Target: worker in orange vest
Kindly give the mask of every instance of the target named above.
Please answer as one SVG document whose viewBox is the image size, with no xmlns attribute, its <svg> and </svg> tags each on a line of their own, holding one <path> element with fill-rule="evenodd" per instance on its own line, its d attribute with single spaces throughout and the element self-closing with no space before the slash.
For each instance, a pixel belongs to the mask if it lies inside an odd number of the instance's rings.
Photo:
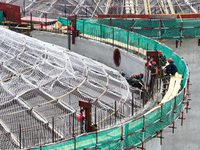
<svg viewBox="0 0 200 150">
<path fill-rule="evenodd" d="M 157 77 L 158 70 L 156 65 L 157 65 L 155 61 L 154 60 L 151 64 L 151 65 L 148 66 L 148 68 L 150 71 L 150 82 L 148 91 L 149 95 L 151 91 L 152 91 L 154 83 L 155 83 L 156 75 Z"/>
<path fill-rule="evenodd" d="M 144 88 L 144 83 L 142 79 L 143 79 L 144 74 L 143 73 L 137 74 L 139 73 L 134 73 L 131 77 L 127 77 L 126 79 L 129 84 L 134 87 L 136 87 L 140 89 Z"/>
</svg>

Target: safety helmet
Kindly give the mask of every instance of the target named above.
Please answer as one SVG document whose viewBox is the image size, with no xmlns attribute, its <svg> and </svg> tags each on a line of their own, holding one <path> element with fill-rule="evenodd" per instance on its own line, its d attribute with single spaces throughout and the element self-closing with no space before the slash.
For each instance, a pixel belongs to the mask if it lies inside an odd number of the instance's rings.
<svg viewBox="0 0 200 150">
<path fill-rule="evenodd" d="M 162 52 L 163 51 L 158 51 L 158 55 L 159 53 L 161 56 Z"/>
<path fill-rule="evenodd" d="M 69 24 L 67 28 L 70 30 L 71 30 L 71 26 Z"/>
<path fill-rule="evenodd" d="M 154 61 L 153 60 L 152 65 L 156 65 L 156 62 Z"/>
<path fill-rule="evenodd" d="M 142 73 L 140 73 L 141 78 L 143 78 L 144 74 Z"/>
<path fill-rule="evenodd" d="M 168 61 L 169 63 L 173 62 L 172 58 L 169 58 Z"/>
<path fill-rule="evenodd" d="M 72 31 L 74 31 L 74 28 L 72 27 L 69 29 Z"/>
</svg>

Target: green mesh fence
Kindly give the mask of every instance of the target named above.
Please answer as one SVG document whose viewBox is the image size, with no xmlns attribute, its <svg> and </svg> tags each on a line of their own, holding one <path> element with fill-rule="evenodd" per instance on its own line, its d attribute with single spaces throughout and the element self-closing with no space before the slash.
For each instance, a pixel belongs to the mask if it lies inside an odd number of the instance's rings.
<svg viewBox="0 0 200 150">
<path fill-rule="evenodd" d="M 3 13 L 4 12 L 0 11 L 0 24 L 1 26 L 3 21 L 4 21 Z"/>
<path fill-rule="evenodd" d="M 172 58 L 177 65 L 179 74 L 183 74 L 183 80 L 181 84 L 181 92 L 174 98 L 168 101 L 162 105 L 159 105 L 153 110 L 134 120 L 125 123 L 118 127 L 113 128 L 102 131 L 98 131 L 98 133 L 93 133 L 82 135 L 73 139 L 61 142 L 57 144 L 45 146 L 42 147 L 43 150 L 47 149 L 49 150 L 54 149 L 58 150 L 69 149 L 81 149 L 86 148 L 92 150 L 99 148 L 107 150 L 108 149 L 132 149 L 153 138 L 159 134 L 161 130 L 165 129 L 167 127 L 177 119 L 182 111 L 184 106 L 182 102 L 183 97 L 187 99 L 186 91 L 187 89 L 188 69 L 184 61 L 175 53 L 169 48 L 162 44 L 158 42 L 148 38 L 122 29 L 110 27 L 105 25 L 100 24 L 89 22 L 86 20 L 77 20 L 77 28 L 82 36 L 103 42 L 107 42 L 112 44 L 116 44 L 118 42 L 146 50 L 161 50 L 167 58 Z M 145 24 L 153 27 L 159 24 L 159 21 L 149 22 L 145 20 Z M 180 21 L 173 20 L 173 24 L 179 23 L 180 26 Z M 60 19 L 60 21 L 66 23 L 67 26 L 67 20 Z M 164 21 L 161 25 L 166 25 L 169 23 Z M 138 24 L 142 24 L 142 21 L 138 21 Z M 41 148 L 35 148 L 35 150 L 39 150 Z M 108 23 L 109 20 L 103 20 Z M 117 22 L 112 22 L 117 24 Z"/>
<path fill-rule="evenodd" d="M 200 28 L 199 23 L 200 25 L 200 19 L 183 19 L 183 22 L 179 19 L 173 20 L 159 20 L 153 19 L 149 20 L 129 19 L 130 20 L 124 19 L 84 19 L 84 21 L 96 23 L 111 26 L 122 28 L 126 30 L 132 31 L 145 36 L 154 38 L 155 39 L 161 39 L 159 40 L 166 39 L 174 39 L 172 40 L 183 38 L 181 39 L 194 38 L 199 38 L 200 36 Z"/>
</svg>

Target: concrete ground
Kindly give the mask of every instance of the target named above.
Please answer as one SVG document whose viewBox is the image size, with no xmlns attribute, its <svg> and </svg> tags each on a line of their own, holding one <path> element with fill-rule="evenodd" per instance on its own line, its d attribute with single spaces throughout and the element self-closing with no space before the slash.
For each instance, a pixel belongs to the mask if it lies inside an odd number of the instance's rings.
<svg viewBox="0 0 200 150">
<path fill-rule="evenodd" d="M 200 150 L 200 129 L 199 125 L 200 121 L 200 99 L 199 101 L 200 95 L 200 79 L 199 81 L 200 69 L 199 65 L 200 63 L 200 46 L 198 46 L 198 39 L 186 39 L 188 40 L 183 40 L 180 47 L 180 42 L 177 49 L 176 46 L 176 41 L 163 41 L 161 42 L 167 45 L 167 46 L 171 48 L 182 57 L 183 57 L 186 62 L 188 65 L 190 72 L 190 83 L 193 85 L 190 85 L 190 93 L 191 93 L 190 97 L 192 101 L 190 102 L 190 106 L 191 108 L 188 113 L 184 113 L 184 117 L 186 118 L 183 123 L 183 126 L 181 126 L 181 120 L 177 120 L 174 125 L 178 128 L 176 129 L 174 135 L 171 128 L 167 128 L 163 133 L 164 138 L 163 143 L 161 150 Z"/>
</svg>

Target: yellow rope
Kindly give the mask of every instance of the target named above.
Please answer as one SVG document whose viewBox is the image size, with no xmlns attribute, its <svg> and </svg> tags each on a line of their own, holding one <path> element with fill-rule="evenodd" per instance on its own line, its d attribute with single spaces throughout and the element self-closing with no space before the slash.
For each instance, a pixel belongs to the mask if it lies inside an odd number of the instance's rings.
<svg viewBox="0 0 200 150">
<path fill-rule="evenodd" d="M 175 0 L 175 1 L 182 13 L 184 13 L 177 1 L 178 0 Z"/>
<path fill-rule="evenodd" d="M 112 113 L 97 123 L 98 124 L 107 119 L 113 115 L 118 111 L 119 111 L 119 110 L 125 103 L 128 99 L 128 90 L 127 91 L 127 95 L 125 100 L 124 101 L 117 110 Z M 128 89 L 128 85 L 127 84 L 127 89 Z"/>
</svg>

